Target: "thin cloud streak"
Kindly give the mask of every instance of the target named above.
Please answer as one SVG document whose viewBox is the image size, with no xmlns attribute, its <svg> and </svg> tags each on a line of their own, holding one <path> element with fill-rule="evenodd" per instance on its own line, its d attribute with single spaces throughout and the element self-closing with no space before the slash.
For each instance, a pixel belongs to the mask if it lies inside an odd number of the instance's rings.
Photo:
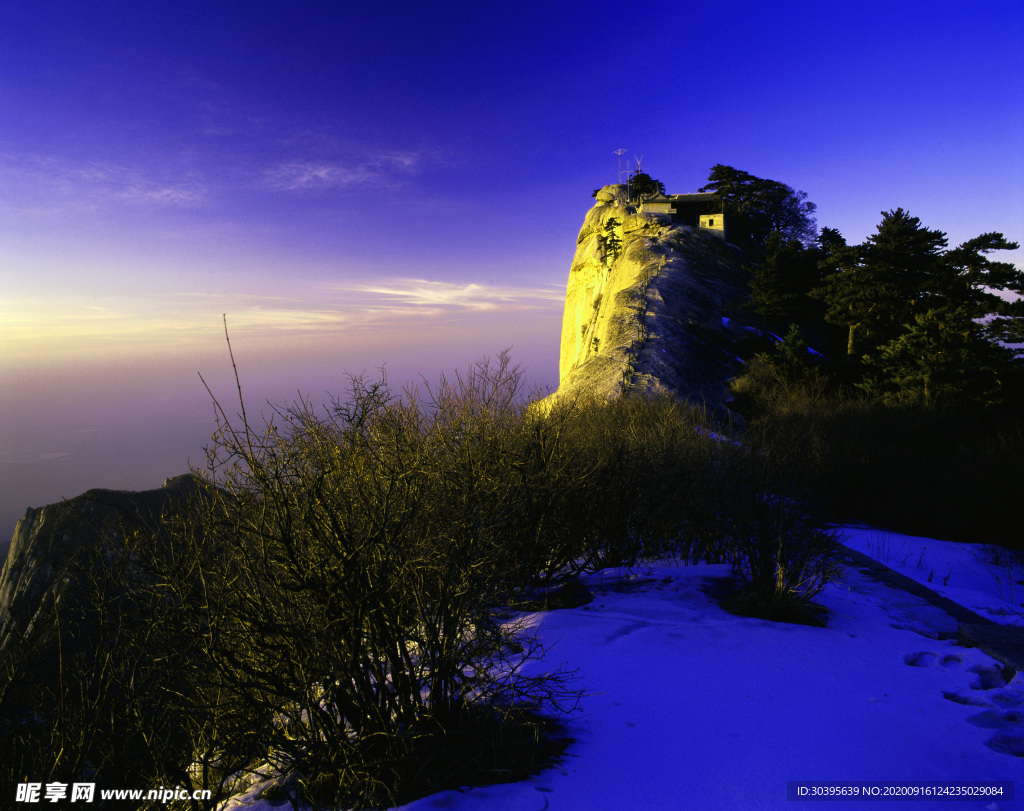
<svg viewBox="0 0 1024 811">
<path fill-rule="evenodd" d="M 552 288 L 519 288 L 484 285 L 474 283 L 462 284 L 416 279 L 409 279 L 383 285 L 356 285 L 341 289 L 377 298 L 382 303 L 392 302 L 399 307 L 406 306 L 416 313 L 418 308 L 458 308 L 472 310 L 492 310 L 498 307 L 521 309 L 531 309 L 541 305 L 532 302 L 561 302 L 564 298 L 564 291 Z"/>
<path fill-rule="evenodd" d="M 265 131 L 249 150 L 227 152 L 215 147 L 205 152 L 185 147 L 176 154 L 166 154 L 142 167 L 117 156 L 76 159 L 0 143 L 0 187 L 4 188 L 0 212 L 45 219 L 102 212 L 124 206 L 164 209 L 200 209 L 233 211 L 223 203 L 255 191 L 299 193 L 401 188 L 442 159 L 431 149 L 381 149 L 354 142 L 335 143 L 325 134 L 317 144 L 308 132 L 293 136 Z M 269 150 L 277 156 L 255 161 L 247 155 Z"/>
<path fill-rule="evenodd" d="M 287 160 L 264 172 L 263 184 L 275 190 L 292 191 L 321 190 L 337 190 L 372 185 L 394 185 L 419 171 L 422 161 L 418 154 L 410 152 L 378 153 L 368 158 L 354 157 L 345 160 L 314 158 Z"/>
<path fill-rule="evenodd" d="M 226 313 L 232 334 L 247 334 L 262 340 L 298 335 L 327 335 L 428 325 L 440 318 L 449 323 L 472 321 L 477 315 L 558 309 L 564 294 L 553 289 L 460 284 L 419 279 L 395 279 L 380 284 L 319 287 L 295 297 L 244 295 L 230 292 L 198 291 L 131 297 L 107 295 L 85 302 L 72 298 L 23 300 L 0 325 L 0 342 L 10 351 L 11 359 L 37 357 L 60 347 L 76 347 L 76 351 L 94 354 L 145 351 L 180 351 L 183 345 L 205 345 L 222 340 L 222 315 Z"/>
<path fill-rule="evenodd" d="M 116 204 L 139 205 L 180 208 L 194 208 L 204 206 L 207 200 L 207 188 L 197 181 L 167 182 L 154 175 L 116 163 L 91 161 L 78 165 L 48 155 L 21 155 L 5 152 L 0 154 L 0 178 L 8 189 L 2 206 L 9 211 L 45 216 L 65 213 L 94 211 Z"/>
</svg>

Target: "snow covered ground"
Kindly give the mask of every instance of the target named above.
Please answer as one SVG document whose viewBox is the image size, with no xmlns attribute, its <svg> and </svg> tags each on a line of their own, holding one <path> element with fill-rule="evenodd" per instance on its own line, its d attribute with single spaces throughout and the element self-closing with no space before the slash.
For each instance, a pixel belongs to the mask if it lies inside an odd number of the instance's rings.
<svg viewBox="0 0 1024 811">
<path fill-rule="evenodd" d="M 541 639 L 548 647 L 546 666 L 564 663 L 579 670 L 583 712 L 570 721 L 575 739 L 561 764 L 521 783 L 446 791 L 404 806 L 405 811 L 452 809 L 456 811 L 574 809 L 754 809 L 863 807 L 861 802 L 787 802 L 787 781 L 1013 781 L 1024 791 L 1024 674 L 1006 682 L 999 663 L 977 650 L 955 645 L 956 622 L 942 611 L 905 592 L 881 583 L 851 563 L 844 578 L 816 598 L 830 610 L 826 629 L 736 617 L 722 610 L 707 593 L 714 581 L 729 574 L 725 565 L 680 566 L 667 562 L 640 573 L 605 571 L 586 580 L 597 598 L 587 606 L 534 615 Z M 1009 589 L 975 560 L 970 547 L 851 526 L 846 542 L 985 616 L 1021 623 L 1023 608 L 1008 601 Z M 887 803 L 903 809 L 1024 809 L 1024 795 L 1012 800 L 906 800 Z M 1015 586 L 1014 600 L 1024 602 L 1024 586 Z M 270 811 L 271 804 L 258 800 L 251 808 Z"/>
<path fill-rule="evenodd" d="M 900 573 L 927 586 L 941 595 L 997 623 L 1024 626 L 1024 566 L 1006 561 L 992 561 L 982 545 L 958 543 L 904 535 L 862 526 L 849 526 L 844 529 L 847 546 L 862 552 Z"/>
</svg>

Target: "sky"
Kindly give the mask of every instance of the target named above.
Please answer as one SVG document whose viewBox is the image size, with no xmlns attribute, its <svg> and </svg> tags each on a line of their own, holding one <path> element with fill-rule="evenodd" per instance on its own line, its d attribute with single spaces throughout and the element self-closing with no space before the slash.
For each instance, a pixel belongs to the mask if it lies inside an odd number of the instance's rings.
<svg viewBox="0 0 1024 811">
<path fill-rule="evenodd" d="M 530 673 L 549 672 L 562 665 L 577 672 L 581 712 L 566 719 L 573 740 L 560 764 L 517 783 L 443 791 L 402 806 L 402 811 L 593 811 L 597 809 L 883 809 L 1008 811 L 1024 808 L 1020 778 L 1024 744 L 1024 673 L 1007 680 L 1001 663 L 978 650 L 956 645 L 957 621 L 920 598 L 871 577 L 861 565 L 845 565 L 843 576 L 814 599 L 827 610 L 825 629 L 732 616 L 712 599 L 713 583 L 729 576 L 729 564 L 682 566 L 668 562 L 635 572 L 610 569 L 585 577 L 594 601 L 577 608 L 546 611 L 529 617 L 545 650 L 544 660 L 527 664 Z M 1024 624 L 1024 593 L 1019 586 L 1011 599 L 1006 576 L 1024 577 L 1021 568 L 999 568 L 973 546 L 846 526 L 849 547 L 886 560 L 897 570 L 999 624 Z M 790 801 L 790 780 L 812 786 L 834 781 L 855 787 L 923 782 L 953 785 L 1012 782 L 1013 793 L 976 800 L 920 799 L 889 801 Z M 271 781 L 265 779 L 226 803 L 223 811 L 273 811 L 280 807 L 258 797 Z"/>
<path fill-rule="evenodd" d="M 348 374 L 386 375 L 397 387 L 511 348 L 532 386 L 556 388 L 562 301 L 576 237 L 595 188 L 619 180 L 619 163 L 641 166 L 674 193 L 695 191 L 719 163 L 790 184 L 818 205 L 818 224 L 838 228 L 851 243 L 866 239 L 886 211 L 902 207 L 957 243 L 991 230 L 1024 240 L 1024 6 L 1010 2 L 745 2 L 645 4 L 554 2 L 501 4 L 188 2 L 6 0 L 0 6 L 0 545 L 24 511 L 96 487 L 147 489 L 203 460 L 214 412 L 199 373 L 227 405 L 235 393 L 222 322 L 225 313 L 245 396 L 250 405 L 344 392 Z M 1001 257 L 1024 267 L 1024 253 Z"/>
</svg>

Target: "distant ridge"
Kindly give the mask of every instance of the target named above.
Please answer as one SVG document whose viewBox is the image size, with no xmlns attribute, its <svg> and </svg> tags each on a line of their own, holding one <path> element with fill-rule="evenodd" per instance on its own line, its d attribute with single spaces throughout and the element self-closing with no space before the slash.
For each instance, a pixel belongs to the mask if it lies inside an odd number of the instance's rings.
<svg viewBox="0 0 1024 811">
<path fill-rule="evenodd" d="M 88 573 L 90 565 L 102 565 L 107 553 L 105 540 L 122 528 L 141 524 L 155 531 L 160 517 L 171 504 L 185 499 L 198 488 L 198 480 L 190 473 L 167 479 L 162 488 L 140 492 L 94 489 L 74 498 L 39 508 L 29 508 L 16 526 L 9 553 L 0 574 L 0 652 L 5 649 L 13 635 L 32 634 L 40 647 L 53 642 L 53 629 L 35 622 L 36 615 L 45 608 L 60 604 L 62 614 L 74 611 L 80 589 L 79 572 Z"/>
</svg>

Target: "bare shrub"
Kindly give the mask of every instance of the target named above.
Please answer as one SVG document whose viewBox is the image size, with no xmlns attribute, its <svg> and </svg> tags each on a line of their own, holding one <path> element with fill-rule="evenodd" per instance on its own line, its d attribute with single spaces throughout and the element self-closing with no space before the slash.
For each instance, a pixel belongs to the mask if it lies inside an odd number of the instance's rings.
<svg viewBox="0 0 1024 811">
<path fill-rule="evenodd" d="M 714 532 L 718 507 L 710 503 L 706 477 L 714 475 L 718 442 L 703 413 L 669 396 L 632 396 L 605 403 L 589 402 L 580 405 L 572 423 L 568 444 L 577 454 L 581 478 L 586 484 L 573 491 L 582 508 L 577 528 L 581 553 L 577 567 L 590 570 L 610 566 L 635 566 L 643 559 L 677 554 L 687 559 L 713 558 L 721 542 Z"/>
<path fill-rule="evenodd" d="M 415 389 L 394 397 L 385 380 L 370 384 L 353 378 L 349 397 L 320 412 L 306 401 L 277 410 L 257 429 L 242 412 L 237 428 L 222 410 L 208 461 L 206 499 L 190 511 L 198 520 L 173 526 L 174 542 L 190 559 L 186 566 L 203 585 L 212 692 L 219 696 L 218 727 L 231 731 L 235 751 L 245 753 L 231 768 L 251 771 L 265 764 L 282 773 L 295 772 L 307 797 L 318 802 L 372 805 L 393 802 L 447 784 L 444 747 L 482 738 L 509 741 L 509 747 L 491 746 L 499 760 L 514 750 L 522 762 L 523 731 L 541 728 L 529 709 L 563 709 L 575 702 L 563 672 L 527 678 L 521 667 L 541 650 L 526 626 L 494 608 L 524 574 L 508 553 L 522 546 L 523 450 L 521 375 L 503 356 L 495 367 L 484 363 L 420 396 Z M 217 735 L 201 759 L 217 763 L 226 736 Z M 473 780 L 473 769 L 457 768 L 459 785 Z M 434 764 L 423 780 L 427 758 Z"/>
<path fill-rule="evenodd" d="M 733 447 L 725 454 L 720 482 L 720 505 L 724 519 L 724 535 L 734 569 L 743 585 L 741 593 L 734 596 L 730 606 L 739 612 L 770 619 L 819 623 L 810 601 L 827 585 L 842 576 L 838 529 L 826 522 L 823 512 L 806 499 L 806 493 L 776 468 L 770 454 L 763 448 Z"/>
<path fill-rule="evenodd" d="M 168 553 L 167 535 L 127 514 L 122 520 L 94 526 L 95 539 L 78 547 L 54 575 L 51 587 L 27 624 L 14 623 L 0 658 L 0 774 L 6 787 L 19 782 L 94 782 L 101 786 L 188 785 L 197 734 L 209 718 L 202 708 L 205 679 L 201 665 L 204 639 L 188 633 L 196 623 L 182 602 L 171 600 L 165 583 L 154 580 L 148 560 Z M 210 807 L 219 796 L 216 790 L 210 803 L 189 802 L 189 808 Z"/>
</svg>

